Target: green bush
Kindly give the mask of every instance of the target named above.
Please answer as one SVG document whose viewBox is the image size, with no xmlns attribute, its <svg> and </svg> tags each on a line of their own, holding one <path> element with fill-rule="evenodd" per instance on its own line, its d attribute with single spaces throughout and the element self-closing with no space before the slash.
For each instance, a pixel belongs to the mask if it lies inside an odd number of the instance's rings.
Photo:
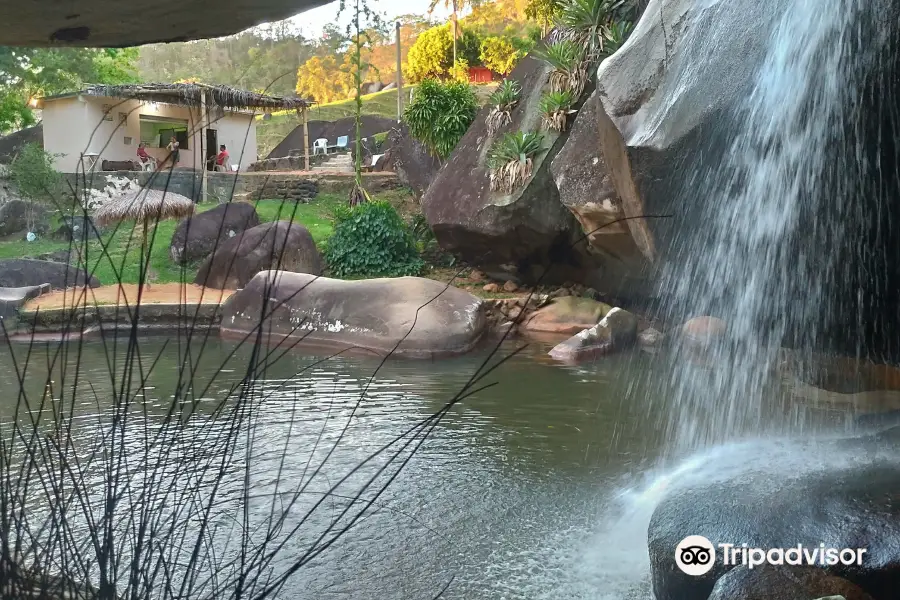
<svg viewBox="0 0 900 600">
<path fill-rule="evenodd" d="M 41 200 L 52 199 L 58 190 L 61 181 L 60 174 L 54 169 L 54 156 L 44 151 L 40 145 L 33 143 L 27 143 L 22 149 L 10 166 L 10 177 L 22 195 L 32 200 Z"/>
<path fill-rule="evenodd" d="M 489 68 L 493 71 L 507 76 L 513 69 L 524 54 L 519 52 L 515 47 L 509 38 L 498 36 L 490 36 L 482 39 L 480 50 L 480 57 L 485 67 Z"/>
<path fill-rule="evenodd" d="M 441 158 L 448 157 L 468 129 L 477 114 L 478 106 L 476 95 L 468 84 L 457 82 L 442 83 L 432 80 L 425 80 L 416 90 L 413 101 L 408 105 L 404 113 L 404 118 L 413 137 L 427 146 L 431 152 Z"/>
<path fill-rule="evenodd" d="M 360 204 L 349 210 L 337 211 L 334 232 L 328 240 L 324 254 L 330 268 L 332 276 L 340 278 L 372 277 L 395 277 L 421 274 L 424 264 L 417 251 L 415 242 L 408 228 L 391 204 L 381 201 Z"/>
</svg>

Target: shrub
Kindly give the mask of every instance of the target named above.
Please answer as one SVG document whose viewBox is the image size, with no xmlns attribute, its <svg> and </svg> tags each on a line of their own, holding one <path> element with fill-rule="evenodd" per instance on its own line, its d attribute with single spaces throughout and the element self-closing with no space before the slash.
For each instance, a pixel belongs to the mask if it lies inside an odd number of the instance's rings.
<svg viewBox="0 0 900 600">
<path fill-rule="evenodd" d="M 533 160 L 543 149 L 543 135 L 536 133 L 515 132 L 507 134 L 495 142 L 488 153 L 487 165 L 490 170 L 491 188 L 496 191 L 511 193 L 531 177 L 533 170 Z"/>
<path fill-rule="evenodd" d="M 486 67 L 497 73 L 508 75 L 513 69 L 518 61 L 521 59 L 522 55 L 508 38 L 497 36 L 490 36 L 482 40 L 480 48 L 480 57 L 485 67 Z"/>
<path fill-rule="evenodd" d="M 414 83 L 430 79 L 439 79 L 445 77 L 453 62 L 453 42 L 452 35 L 449 25 L 443 25 L 429 29 L 421 33 L 409 50 L 407 61 L 406 77 L 409 81 Z"/>
<path fill-rule="evenodd" d="M 584 49 L 571 40 L 561 40 L 535 51 L 536 56 L 554 68 L 549 80 L 551 92 L 571 92 L 575 98 L 579 98 L 584 90 L 587 78 Z"/>
<path fill-rule="evenodd" d="M 333 235 L 329 239 L 324 253 L 333 276 L 342 278 L 361 277 L 394 277 L 419 274 L 424 266 L 409 229 L 392 206 L 388 202 L 376 201 L 361 204 L 351 209 L 338 212 Z"/>
<path fill-rule="evenodd" d="M 23 148 L 10 166 L 10 177 L 22 195 L 32 200 L 52 199 L 60 184 L 60 176 L 54 167 L 54 157 L 37 144 L 28 142 Z"/>
<path fill-rule="evenodd" d="M 519 83 L 513 80 L 505 79 L 489 97 L 489 103 L 491 107 L 487 117 L 486 122 L 489 133 L 493 134 L 501 127 L 511 122 L 511 112 L 518 103 L 521 91 Z"/>
<path fill-rule="evenodd" d="M 626 21 L 612 23 L 603 30 L 602 50 L 605 55 L 611 55 L 617 51 L 627 39 L 633 29 L 633 23 Z"/>
<path fill-rule="evenodd" d="M 570 33 L 581 46 L 589 62 L 595 62 L 605 50 L 606 33 L 609 27 L 621 21 L 629 21 L 639 14 L 639 3 L 632 0 L 562 0 L 558 10 L 558 22 L 561 27 Z"/>
<path fill-rule="evenodd" d="M 577 111 L 571 110 L 571 106 L 575 103 L 575 99 L 570 91 L 563 92 L 551 92 L 543 96 L 540 103 L 540 109 L 544 123 L 549 129 L 561 132 L 566 130 L 568 122 L 568 116 Z"/>
<path fill-rule="evenodd" d="M 431 152 L 442 159 L 449 156 L 476 116 L 478 108 L 476 96 L 469 85 L 457 82 L 443 83 L 426 79 L 416 90 L 414 99 L 407 107 L 404 113 L 404 119 L 409 127 L 411 135 L 428 147 Z"/>
<path fill-rule="evenodd" d="M 450 79 L 457 82 L 467 84 L 469 80 L 469 63 L 463 59 L 459 59 L 450 70 Z"/>
</svg>

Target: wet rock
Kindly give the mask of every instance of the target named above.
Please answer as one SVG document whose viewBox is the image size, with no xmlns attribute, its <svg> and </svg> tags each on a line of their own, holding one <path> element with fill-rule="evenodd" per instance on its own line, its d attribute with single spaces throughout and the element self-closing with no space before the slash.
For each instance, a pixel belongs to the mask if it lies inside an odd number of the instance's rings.
<svg viewBox="0 0 900 600">
<path fill-rule="evenodd" d="M 858 586 L 842 578 L 830 575 L 823 570 L 815 567 L 763 565 L 754 568 L 740 567 L 731 570 L 717 581 L 708 600 L 822 600 L 842 598 L 844 600 L 872 600 L 871 596 Z"/>
<path fill-rule="evenodd" d="M 244 288 L 229 299 L 223 309 L 222 331 L 226 335 L 243 336 L 259 327 L 264 309 L 269 315 L 261 327 L 274 338 L 305 338 L 301 344 L 326 346 L 331 351 L 358 347 L 382 355 L 392 352 L 396 355 L 423 358 L 462 354 L 474 348 L 485 331 L 487 322 L 482 301 L 467 292 L 430 279 L 410 277 L 346 281 L 280 271 L 268 271 L 257 274 Z"/>
<path fill-rule="evenodd" d="M 900 427 L 880 433 L 843 439 L 817 440 L 784 448 L 783 442 L 756 442 L 739 456 L 720 456 L 698 467 L 698 474 L 690 471 L 668 483 L 670 490 L 654 511 L 648 530 L 648 539 L 653 589 L 657 600 L 683 600 L 709 597 L 717 581 L 735 566 L 724 565 L 719 554 L 713 568 L 702 577 L 683 574 L 675 562 L 675 547 L 688 535 L 705 536 L 717 549 L 719 544 L 742 544 L 762 549 L 803 547 L 812 551 L 824 543 L 829 548 L 867 549 L 861 565 L 817 565 L 828 574 L 848 580 L 866 591 L 875 600 L 894 600 L 900 581 L 900 464 L 895 450 L 900 446 Z"/>
<path fill-rule="evenodd" d="M 525 330 L 546 333 L 574 334 L 593 327 L 603 319 L 613 308 L 609 305 L 589 299 L 570 296 L 556 298 L 551 304 L 536 311 L 532 315 L 524 326 Z"/>
<path fill-rule="evenodd" d="M 682 332 L 683 342 L 688 350 L 705 351 L 723 340 L 727 332 L 727 323 L 721 319 L 714 317 L 703 316 L 705 317 L 695 317 L 686 322 L 682 328 Z"/>
<path fill-rule="evenodd" d="M 594 358 L 623 350 L 634 344 L 636 338 L 638 322 L 635 316 L 619 308 L 613 308 L 599 323 L 590 329 L 586 329 L 553 348 L 549 354 L 555 359 L 568 362 L 577 362 Z"/>
<path fill-rule="evenodd" d="M 29 232 L 41 233 L 49 230 L 49 211 L 39 204 L 21 199 L 13 199 L 0 206 L 0 236 L 7 236 Z"/>
<path fill-rule="evenodd" d="M 500 290 L 500 286 L 496 283 L 488 283 L 483 287 L 483 291 L 489 293 L 498 293 Z"/>
<path fill-rule="evenodd" d="M 498 138 L 511 131 L 541 131 L 542 122 L 539 106 L 543 89 L 552 68 L 533 57 L 527 55 L 508 77 L 521 85 L 520 101 L 511 114 L 512 122 L 495 133 L 489 132 L 485 121 L 489 108 L 482 109 L 422 198 L 423 213 L 441 247 L 496 279 L 515 279 L 522 282 L 536 281 L 546 274 L 545 282 L 573 278 L 566 270 L 582 272 L 585 245 L 575 245 L 581 233 L 575 217 L 559 202 L 559 194 L 550 172 L 550 164 L 564 143 L 566 134 L 543 130 L 543 150 L 533 159 L 533 176 L 510 194 L 492 190 L 486 160 L 487 151 Z"/>
<path fill-rule="evenodd" d="M 647 350 L 657 350 L 662 344 L 664 337 L 661 332 L 651 327 L 646 329 L 638 334 L 638 342 L 641 348 Z"/>
<path fill-rule="evenodd" d="M 287 271 L 320 275 L 324 268 L 324 263 L 312 237 L 306 228 L 295 222 L 279 221 L 259 225 L 229 239 L 220 245 L 218 250 L 202 264 L 194 281 L 195 284 L 218 289 L 237 289 L 243 287 L 258 273 L 275 268 Z"/>
<path fill-rule="evenodd" d="M 192 216 L 180 222 L 173 236 L 169 251 L 170 258 L 177 264 L 190 263 L 205 259 L 224 243 L 239 234 L 260 224 L 260 219 L 253 205 L 240 202 L 231 202 L 219 205 L 207 211 L 196 213 Z"/>
<path fill-rule="evenodd" d="M 89 277 L 85 270 L 66 263 L 25 259 L 7 259 L 0 261 L 0 287 L 19 288 L 38 286 L 47 282 L 54 289 L 65 289 L 71 287 L 82 287 L 87 281 L 87 286 L 93 288 L 101 285 L 98 279 L 92 276 Z"/>
<path fill-rule="evenodd" d="M 514 282 L 510 280 L 505 282 L 503 286 L 503 290 L 508 293 L 514 293 L 519 290 L 519 286 Z"/>
</svg>

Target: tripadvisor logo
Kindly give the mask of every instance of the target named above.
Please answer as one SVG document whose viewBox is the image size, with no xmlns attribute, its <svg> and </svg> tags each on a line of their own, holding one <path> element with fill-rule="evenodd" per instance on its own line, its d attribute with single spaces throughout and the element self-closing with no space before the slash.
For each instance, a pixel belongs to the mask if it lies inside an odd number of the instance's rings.
<svg viewBox="0 0 900 600">
<path fill-rule="evenodd" d="M 719 543 L 721 565 L 728 567 L 743 565 L 751 569 L 765 564 L 780 565 L 834 566 L 839 564 L 847 566 L 861 566 L 867 549 L 861 548 L 839 548 L 827 547 L 824 543 L 810 547 L 800 544 L 790 548 L 772 548 L 767 550 L 749 547 L 745 544 L 740 545 Z M 706 537 L 694 535 L 684 538 L 675 548 L 675 561 L 681 571 L 690 576 L 702 576 L 712 569 L 716 561 L 716 548 Z"/>
</svg>

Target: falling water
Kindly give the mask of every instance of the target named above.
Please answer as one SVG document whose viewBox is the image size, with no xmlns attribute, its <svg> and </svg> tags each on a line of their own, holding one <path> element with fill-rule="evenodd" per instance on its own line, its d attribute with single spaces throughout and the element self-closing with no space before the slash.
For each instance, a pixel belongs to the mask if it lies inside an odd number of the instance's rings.
<svg viewBox="0 0 900 600">
<path fill-rule="evenodd" d="M 854 144 L 843 135 L 856 91 L 865 72 L 859 21 L 863 3 L 859 0 L 793 0 L 780 19 L 750 93 L 738 109 L 729 149 L 716 168 L 705 164 L 689 177 L 683 201 L 699 203 L 701 233 L 675 242 L 671 265 L 662 280 L 664 295 L 674 299 L 678 314 L 667 315 L 672 324 L 700 315 L 718 316 L 728 323 L 727 342 L 713 349 L 701 367 L 678 358 L 668 396 L 675 405 L 668 432 L 676 451 L 712 445 L 739 434 L 756 432 L 764 400 L 772 395 L 772 373 L 786 338 L 798 348 L 810 348 L 819 340 L 821 315 L 840 308 L 828 296 L 846 265 L 828 256 L 853 227 L 852 202 L 835 203 L 842 215 L 825 206 L 828 199 L 845 197 L 867 168 L 860 149 L 837 154 L 833 149 Z"/>
</svg>

